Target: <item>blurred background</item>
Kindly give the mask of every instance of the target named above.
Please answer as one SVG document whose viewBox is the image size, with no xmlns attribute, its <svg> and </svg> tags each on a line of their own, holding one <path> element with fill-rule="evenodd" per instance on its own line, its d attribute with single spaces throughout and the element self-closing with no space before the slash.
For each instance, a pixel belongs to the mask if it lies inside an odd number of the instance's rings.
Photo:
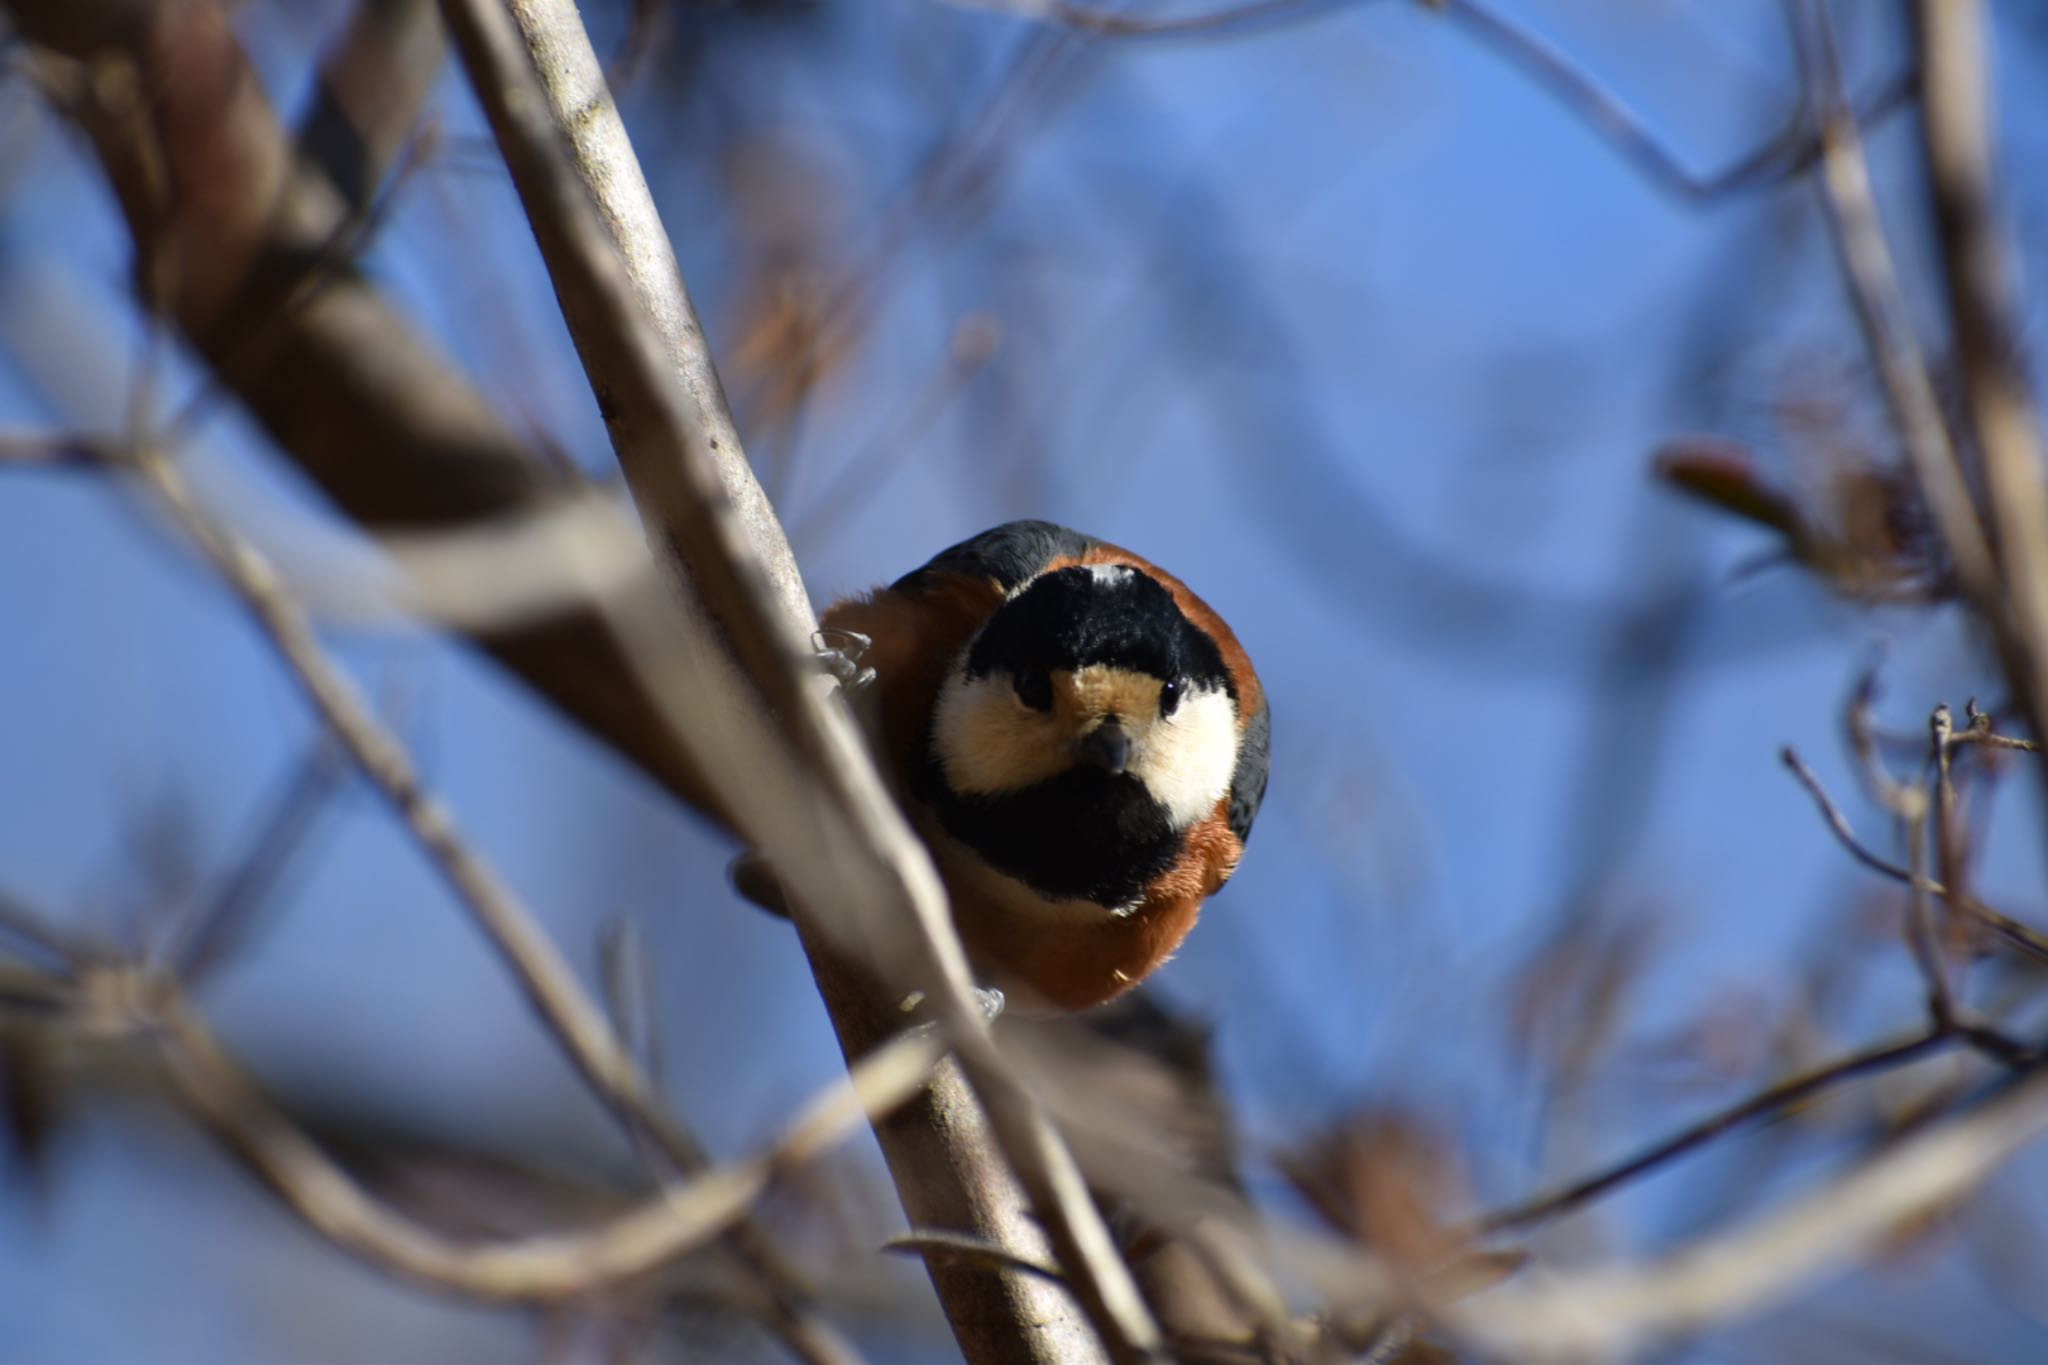
<svg viewBox="0 0 2048 1365">
<path fill-rule="evenodd" d="M 1131 547 L 1184 577 L 1235 625 L 1268 685 L 1276 728 L 1272 786 L 1242 869 L 1156 986 L 1162 1002 L 1207 1024 L 1249 1187 L 1278 1217 L 1310 1218 L 1285 1157 L 1330 1131 L 1416 1134 L 1442 1159 L 1447 1218 L 1508 1204 L 1614 1160 L 1792 1071 L 1918 1026 L 1921 988 L 1896 932 L 1903 894 L 1850 860 L 1777 756 L 1792 743 L 1876 847 L 1890 836 L 1842 741 L 1846 698 L 1879 658 L 1881 723 L 1914 737 L 1936 701 L 2007 700 L 1939 583 L 1814 189 L 1794 148 L 1718 189 L 1711 181 L 1774 146 L 1805 98 L 1782 6 L 1757 0 L 1281 3 L 1179 28 L 1192 3 L 1105 4 L 1110 23 L 1044 22 L 995 3 L 591 0 L 583 6 L 694 294 L 750 452 L 819 602 L 896 577 L 948 544 L 1010 517 L 1046 517 Z M 634 1159 L 399 826 L 359 780 L 323 775 L 317 726 L 246 615 L 170 525 L 118 477 L 69 468 L 0 470 L 0 890 L 66 924 L 124 943 L 219 891 L 259 848 L 282 856 L 247 934 L 200 990 L 207 1016 L 291 1110 L 386 1188 L 455 1228 L 514 1232 L 616 1205 L 634 1185 Z M 133 1057 L 84 1047 L 5 1060 L 12 1122 L 0 1208 L 0 1357 L 24 1361 L 397 1361 L 782 1358 L 771 1339 L 711 1293 L 546 1315 L 463 1303 L 390 1279 L 340 1254 L 291 1218 L 170 1104 Z M 731 844 L 471 650 L 433 631 L 332 622 L 325 634 L 459 816 L 591 978 L 604 936 L 629 925 L 648 969 L 668 1092 L 717 1155 L 743 1154 L 844 1068 L 792 932 L 728 890 Z M 173 335 L 152 342 L 133 292 L 134 246 L 97 160 L 19 41 L 0 87 L 0 421 L 11 431 L 122 431 L 141 401 L 177 425 L 187 476 L 252 538 L 289 563 L 358 556 L 356 535 Z M 459 69 L 437 75 L 352 243 L 359 268 L 535 448 L 604 484 L 613 458 L 521 211 Z M 1942 1218 L 1902 1230 L 1865 1265 L 1669 1349 L 1663 1359 L 1997 1361 L 2048 1354 L 2039 1153 Z M 1557 1264 L 1657 1253 L 1816 1184 L 1984 1064 L 1959 1057 L 1865 1083 L 1708 1149 L 1532 1236 Z M 763 1214 L 874 1360 L 948 1360 L 955 1351 L 917 1264 L 871 1254 L 902 1217 L 866 1134 L 779 1189 Z M 1842 59 L 1916 316 L 1945 353 L 1903 6 L 1835 5 Z M 2048 14 L 1996 5 L 1997 112 L 2014 233 L 2038 273 L 2048 205 Z M 356 17 L 351 0 L 245 0 L 232 26 L 285 125 L 311 128 L 317 70 Z M 2014 916 L 2045 923 L 2034 783 L 2021 754 L 2003 794 L 1977 807 L 1975 889 Z M 1659 475 L 1671 443 L 1729 460 L 1855 554 L 1826 561 Z M 1625 108 L 1677 168 L 1663 175 L 1589 112 L 1595 93 Z M 2009 963 L 1984 966 L 2022 1033 L 2038 982 Z"/>
</svg>

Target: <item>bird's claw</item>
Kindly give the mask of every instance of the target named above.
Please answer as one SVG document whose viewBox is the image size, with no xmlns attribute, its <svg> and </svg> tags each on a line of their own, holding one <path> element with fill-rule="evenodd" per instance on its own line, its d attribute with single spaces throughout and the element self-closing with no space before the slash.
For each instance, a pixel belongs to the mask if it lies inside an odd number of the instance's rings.
<svg viewBox="0 0 2048 1365">
<path fill-rule="evenodd" d="M 972 987 L 974 1000 L 985 1022 L 992 1024 L 1000 1017 L 1006 1007 L 1006 995 L 998 987 Z M 926 1008 L 927 996 L 924 991 L 913 991 L 899 1004 L 899 1010 L 906 1015 L 928 1016 L 930 1011 Z M 929 1032 L 937 1027 L 937 1020 L 926 1017 L 912 1027 L 914 1031 Z"/>
<path fill-rule="evenodd" d="M 872 645 L 872 638 L 859 632 L 835 628 L 822 628 L 813 633 L 811 642 L 815 656 L 821 665 L 839 681 L 843 689 L 849 692 L 859 691 L 874 682 L 877 676 L 876 670 L 862 665 L 860 661 Z"/>
</svg>

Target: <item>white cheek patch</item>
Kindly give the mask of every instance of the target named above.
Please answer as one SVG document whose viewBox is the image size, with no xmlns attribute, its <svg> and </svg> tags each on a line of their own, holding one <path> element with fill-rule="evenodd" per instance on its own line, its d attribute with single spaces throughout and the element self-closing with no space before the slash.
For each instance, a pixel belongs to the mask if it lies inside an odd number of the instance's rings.
<svg viewBox="0 0 2048 1365">
<path fill-rule="evenodd" d="M 1055 718 L 1019 705 L 1009 679 L 993 676 L 970 679 L 957 670 L 943 684 L 934 717 L 932 746 L 950 788 L 963 795 L 988 795 L 1025 788 L 1057 775 L 1069 765 L 1064 745 L 1058 741 Z"/>
<path fill-rule="evenodd" d="M 1131 769 L 1167 811 L 1173 828 L 1183 830 L 1209 815 L 1228 790 L 1239 758 L 1235 705 L 1226 691 L 1205 690 L 1188 693 L 1171 716 L 1157 720 L 1148 728 Z"/>
</svg>

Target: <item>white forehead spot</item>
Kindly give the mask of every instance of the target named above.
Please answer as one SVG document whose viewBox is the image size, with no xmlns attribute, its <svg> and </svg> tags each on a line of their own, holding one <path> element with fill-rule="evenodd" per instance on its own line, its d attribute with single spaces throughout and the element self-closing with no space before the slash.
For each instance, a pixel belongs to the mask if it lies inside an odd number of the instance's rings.
<svg viewBox="0 0 2048 1365">
<path fill-rule="evenodd" d="M 1104 563 L 1088 565 L 1090 573 L 1099 586 L 1108 587 L 1115 586 L 1128 581 L 1136 571 L 1128 565 Z"/>
</svg>

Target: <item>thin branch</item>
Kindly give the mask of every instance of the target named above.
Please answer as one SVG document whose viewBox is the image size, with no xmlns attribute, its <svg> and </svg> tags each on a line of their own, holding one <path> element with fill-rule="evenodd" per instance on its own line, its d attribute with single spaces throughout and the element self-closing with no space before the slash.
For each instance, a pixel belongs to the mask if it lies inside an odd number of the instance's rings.
<svg viewBox="0 0 2048 1365">
<path fill-rule="evenodd" d="M 1822 141 L 1804 107 L 1796 109 L 1779 131 L 1720 170 L 1702 175 L 1684 168 L 1635 111 L 1549 41 L 1516 25 L 1477 0 L 1424 0 L 1424 7 L 1444 14 L 1605 137 L 1654 186 L 1686 202 L 1701 203 L 1771 186 L 1806 170 L 1822 156 Z M 1184 16 L 1147 18 L 1057 0 L 941 0 L 950 5 L 1052 24 L 1094 37 L 1132 40 L 1230 36 L 1268 30 L 1360 4 L 1362 0 L 1256 0 Z M 1918 71 L 1908 70 L 1889 77 L 1854 105 L 1855 117 L 1867 126 L 1910 104 L 1920 88 Z"/>
<path fill-rule="evenodd" d="M 1858 839 L 1847 819 L 1825 788 L 1791 745 L 1780 749 L 1781 761 L 1807 791 L 1840 843 L 1857 861 L 1886 876 L 1911 886 L 1918 884 L 1938 895 L 1946 895 L 1946 889 L 1872 851 Z"/>
<path fill-rule="evenodd" d="M 1788 15 L 1811 103 L 1822 126 L 1821 192 L 1823 205 L 1851 300 L 1877 368 L 1890 414 L 1964 591 L 1982 608 L 1995 598 L 1996 569 L 1914 328 L 1878 210 L 1856 117 L 1847 108 L 1825 6 L 1787 0 Z"/>
<path fill-rule="evenodd" d="M 1537 1284 L 1507 1287 L 1439 1310 L 1454 1331 L 1504 1358 L 1556 1360 L 1613 1359 L 1635 1354 L 1650 1343 L 1719 1321 L 1794 1293 L 1810 1281 L 1867 1257 L 1893 1230 L 1966 1197 L 2007 1160 L 2048 1132 L 2048 1080 L 2033 1079 L 1961 1117 L 1922 1129 L 1813 1192 L 1747 1224 L 1693 1243 L 1654 1263 L 1603 1267 L 1554 1275 Z"/>
<path fill-rule="evenodd" d="M 650 536 L 675 572 L 675 586 L 705 608 L 759 699 L 726 715 L 685 717 L 684 737 L 713 749 L 759 729 L 763 701 L 785 728 L 782 741 L 759 750 L 767 766 L 732 784 L 737 817 L 794 895 L 798 924 L 848 1056 L 858 1055 L 886 1019 L 873 983 L 853 988 L 830 962 L 856 927 L 884 977 L 925 989 L 1057 1253 L 1088 1322 L 1121 1360 L 1157 1356 L 1161 1337 L 1064 1144 L 990 1041 L 930 858 L 897 811 L 844 707 L 805 657 L 814 619 L 780 527 L 748 477 L 738 490 L 722 477 L 728 465 L 745 470 L 737 449 L 715 451 L 716 384 L 701 334 L 691 327 L 656 330 L 650 314 L 679 300 L 645 300 L 647 289 L 681 285 L 635 266 L 669 255 L 666 243 L 639 240 L 660 227 L 651 207 L 621 206 L 610 193 L 642 191 L 639 173 L 602 85 L 601 70 L 573 7 L 554 0 L 519 0 L 512 20 L 490 0 L 444 0 L 443 13 L 512 172 L 594 390 L 603 397 L 614 445 Z M 1057 1298 L 1027 1317 L 1000 1303 L 985 1329 L 1055 1359 L 1086 1348 Z M 974 1130 L 950 1127 L 955 1177 L 971 1166 L 979 1189 L 999 1192 L 1002 1162 L 962 1141 Z M 726 662 L 688 612 L 674 628 L 697 641 L 698 674 L 723 691 Z M 978 1210 L 1003 1221 L 994 1238 L 1030 1237 L 1014 1197 Z M 891 1152 L 901 1191 L 929 1189 L 934 1173 L 910 1170 Z"/>
<path fill-rule="evenodd" d="M 2036 737 L 2048 723 L 2048 475 L 2043 468 L 2042 424 L 2031 387 L 2014 301 L 2016 293 L 2011 253 L 1997 208 L 1991 122 L 1992 77 L 1987 55 L 1987 18 L 1982 0 L 1922 0 L 1918 7 L 1920 44 L 1928 78 L 1924 138 L 1932 180 L 1942 263 L 1971 424 L 1983 463 L 1984 483 L 2004 593 L 1978 597 L 1979 610 L 1998 632 L 2004 659 Z"/>
<path fill-rule="evenodd" d="M 103 464 L 103 452 L 94 443 L 70 434 L 0 431 L 0 465 L 21 469 L 96 470 Z"/>
<path fill-rule="evenodd" d="M 234 591 L 268 637 L 300 689 L 348 757 L 388 803 L 507 966 L 529 1001 L 591 1087 L 633 1129 L 645 1134 L 675 1167 L 689 1172 L 707 1164 L 704 1150 L 660 1105 L 656 1093 L 589 993 L 516 893 L 460 834 L 452 815 L 425 786 L 406 749 L 379 721 L 351 679 L 329 659 L 303 613 L 286 593 L 272 569 L 254 549 L 206 515 L 167 456 L 145 448 L 132 453 L 131 464 Z M 734 1254 L 789 1312 L 797 1311 L 789 1288 L 795 1281 L 757 1229 L 743 1223 L 734 1229 Z M 790 1343 L 813 1362 L 844 1359 L 821 1327 Z"/>
<path fill-rule="evenodd" d="M 1135 39 L 1214 38 L 1270 31 L 1286 25 L 1308 21 L 1336 11 L 1361 5 L 1369 0 L 1247 0 L 1201 12 L 1164 18 L 1143 18 L 1063 0 L 941 0 L 952 7 L 997 13 L 1014 18 L 1051 24 L 1098 38 Z"/>
<path fill-rule="evenodd" d="M 1932 883 L 1924 872 L 1929 818 L 1924 788 L 1914 787 L 1917 796 L 1911 817 L 1903 822 L 1909 861 L 1909 904 L 1906 922 L 1908 944 L 1925 985 L 1930 1016 L 1938 1028 L 1946 1029 L 1954 1025 L 1957 1015 L 1947 960 L 1935 924 L 1930 893 Z M 1944 781 L 1946 786 L 1946 748 L 1942 746 Z"/>
<path fill-rule="evenodd" d="M 1767 188 L 1803 171 L 1821 156 L 1824 145 L 1804 107 L 1796 109 L 1779 132 L 1717 173 L 1700 176 L 1685 169 L 1632 109 L 1548 41 L 1520 28 L 1475 0 L 1435 0 L 1435 5 L 1609 140 L 1653 185 L 1682 200 L 1699 204 L 1745 191 Z M 1918 88 L 1918 73 L 1910 70 L 1891 77 L 1855 106 L 1854 119 L 1871 124 L 1910 103 Z"/>
<path fill-rule="evenodd" d="M 939 1231 L 922 1231 L 899 1236 L 884 1242 L 880 1248 L 885 1252 L 927 1258 L 939 1257 L 972 1262 L 1000 1269 L 1018 1271 L 1057 1283 L 1064 1283 L 1066 1277 L 1057 1266 L 1019 1255 L 1007 1248 L 962 1234 Z"/>
<path fill-rule="evenodd" d="M 1961 1039 L 1947 1027 L 1937 1027 L 1913 1036 L 1865 1050 L 1786 1079 L 1699 1122 L 1613 1166 L 1554 1191 L 1481 1217 L 1470 1230 L 1470 1236 L 1482 1237 L 1523 1228 L 1569 1214 L 1627 1184 L 1654 1172 L 1716 1139 L 1759 1120 L 1777 1117 L 1852 1079 L 1884 1073 L 1956 1044 Z"/>
<path fill-rule="evenodd" d="M 2043 747 L 2038 741 L 1995 733 L 1992 715 L 1978 710 L 1974 698 L 1967 703 L 1966 712 L 1967 727 L 1953 734 L 1950 743 L 1956 747 L 1973 744 L 1995 749 L 2040 753 Z"/>
<path fill-rule="evenodd" d="M 52 967 L 67 971 L 75 969 L 94 955 L 86 944 L 80 942 L 4 891 L 0 891 L 0 936 L 11 937 L 18 945 L 46 959 Z"/>
<path fill-rule="evenodd" d="M 297 763 L 285 785 L 223 885 L 178 918 L 158 956 L 177 979 L 189 983 L 204 977 L 242 944 L 259 909 L 275 890 L 286 868 L 307 839 L 320 815 L 329 807 L 342 772 L 339 755 L 324 741 Z"/>
<path fill-rule="evenodd" d="M 1807 791 L 1840 843 L 1856 860 L 1880 874 L 1948 901 L 1952 906 L 1978 918 L 2024 954 L 2048 962 L 2048 935 L 2010 918 L 1971 896 L 1954 896 L 1946 886 L 1880 856 L 1861 842 L 1823 785 L 1789 745 L 1781 751 L 1781 759 Z"/>
<path fill-rule="evenodd" d="M 461 834 L 447 808 L 427 789 L 403 744 L 380 722 L 354 683 L 327 655 L 303 613 L 289 597 L 265 559 L 203 510 L 170 460 L 157 451 L 136 451 L 132 465 L 262 628 L 310 705 L 360 772 L 388 802 L 437 871 L 512 970 L 535 1009 L 556 1033 L 574 1062 L 607 1102 L 638 1119 L 651 1107 L 648 1088 L 632 1058 L 529 909 Z"/>
<path fill-rule="evenodd" d="M 38 66 L 62 70 L 75 97 L 55 101 L 88 134 L 143 261 L 178 255 L 176 321 L 194 348 L 291 461 L 347 515 L 370 530 L 447 528 L 532 510 L 551 496 L 558 484 L 471 382 L 361 275 L 336 275 L 296 307 L 287 307 L 310 262 L 323 259 L 349 212 L 348 202 L 313 173 L 277 117 L 222 5 L 210 0 L 139 6 L 124 0 L 0 0 L 19 37 L 35 45 Z M 469 634 L 513 676 L 694 808 L 723 820 L 718 796 L 674 739 L 596 613 L 581 609 Z M 127 63 L 133 79 L 110 86 L 85 80 L 89 64 L 110 59 Z M 205 191 L 165 199 L 164 181 Z M 121 101 L 118 90 L 148 91 L 147 101 Z M 250 350 L 239 342 L 259 330 L 267 344 Z"/>
<path fill-rule="evenodd" d="M 553 1301 L 574 1298 L 655 1272 L 733 1228 L 780 1175 L 844 1139 L 856 1125 L 905 1101 L 921 1088 L 941 1052 L 935 1039 L 908 1034 L 872 1055 L 807 1107 L 777 1141 L 754 1156 L 666 1186 L 636 1207 L 588 1231 L 547 1234 L 487 1244 L 458 1243 L 382 1204 L 320 1150 L 317 1144 L 260 1093 L 176 990 L 160 981 L 142 988 L 158 998 L 146 1007 L 146 1019 L 156 1027 L 171 1078 L 184 1101 L 310 1226 L 351 1254 L 440 1289 L 490 1300 Z"/>
</svg>

